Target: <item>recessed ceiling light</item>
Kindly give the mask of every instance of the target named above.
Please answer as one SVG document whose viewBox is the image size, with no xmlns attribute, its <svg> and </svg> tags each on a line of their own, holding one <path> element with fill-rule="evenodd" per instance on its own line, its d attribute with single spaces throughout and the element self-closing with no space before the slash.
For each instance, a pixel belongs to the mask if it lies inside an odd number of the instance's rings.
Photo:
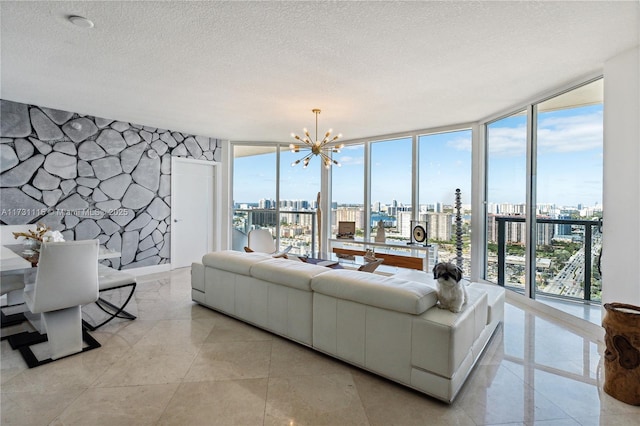
<svg viewBox="0 0 640 426">
<path fill-rule="evenodd" d="M 94 27 L 94 23 L 90 20 L 81 16 L 72 15 L 67 18 L 71 23 L 79 27 L 84 28 L 90 28 Z"/>
</svg>

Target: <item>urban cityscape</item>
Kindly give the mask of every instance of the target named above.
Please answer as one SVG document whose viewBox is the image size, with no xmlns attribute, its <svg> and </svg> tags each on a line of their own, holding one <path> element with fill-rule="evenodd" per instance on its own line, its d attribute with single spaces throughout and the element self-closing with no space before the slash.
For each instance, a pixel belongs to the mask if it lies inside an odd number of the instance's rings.
<svg viewBox="0 0 640 426">
<path fill-rule="evenodd" d="M 575 298 L 584 298 L 585 260 L 585 242 L 589 244 L 591 271 L 590 276 L 591 300 L 600 300 L 600 276 L 597 270 L 597 260 L 601 246 L 601 230 L 598 222 L 602 217 L 602 208 L 598 205 L 592 206 L 580 205 L 571 207 L 544 204 L 537 207 L 537 218 L 553 223 L 537 223 L 536 260 L 536 287 L 538 292 Z M 244 235 L 251 229 L 257 227 L 269 228 L 274 235 L 279 223 L 281 247 L 292 246 L 292 252 L 303 255 L 312 255 L 317 249 L 316 200 L 282 200 L 279 207 L 281 217 L 276 216 L 276 204 L 274 200 L 263 199 L 255 203 L 237 203 L 233 226 Z M 487 239 L 488 245 L 487 280 L 498 282 L 498 218 L 505 220 L 505 285 L 523 289 L 525 277 L 525 247 L 527 240 L 524 204 L 487 203 Z M 456 261 L 456 235 L 455 224 L 456 212 L 452 203 L 421 204 L 418 220 L 426 225 L 428 242 L 437 251 L 430 255 L 430 262 L 441 261 Z M 379 222 L 383 222 L 387 241 L 405 244 L 410 241 L 411 223 L 413 217 L 412 208 L 396 201 L 388 203 L 377 202 L 373 203 L 368 224 L 372 240 Z M 363 239 L 365 232 L 365 213 L 362 205 L 344 205 L 333 202 L 331 214 L 322 216 L 331 221 L 332 239 L 337 234 L 339 222 L 356 222 L 356 239 Z M 463 205 L 460 212 L 462 221 L 462 263 L 465 276 L 470 276 L 470 239 L 472 211 L 470 205 Z M 591 227 L 589 241 L 585 241 L 586 226 Z M 581 224 L 564 223 L 577 221 Z"/>
</svg>

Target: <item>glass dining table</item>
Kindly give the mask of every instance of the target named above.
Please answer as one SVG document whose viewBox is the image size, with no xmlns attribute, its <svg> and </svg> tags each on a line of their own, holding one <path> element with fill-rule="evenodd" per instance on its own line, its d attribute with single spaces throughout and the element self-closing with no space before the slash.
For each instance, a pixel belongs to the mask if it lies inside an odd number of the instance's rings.
<svg viewBox="0 0 640 426">
<path fill-rule="evenodd" d="M 18 272 L 24 269 L 24 271 L 37 266 L 39 252 L 30 249 L 26 249 L 24 245 L 20 244 L 13 244 L 11 245 L 4 245 L 0 247 L 0 272 Z M 98 260 L 101 260 L 120 257 L 121 253 L 117 251 L 109 249 L 103 246 L 100 246 L 98 256 Z"/>
</svg>

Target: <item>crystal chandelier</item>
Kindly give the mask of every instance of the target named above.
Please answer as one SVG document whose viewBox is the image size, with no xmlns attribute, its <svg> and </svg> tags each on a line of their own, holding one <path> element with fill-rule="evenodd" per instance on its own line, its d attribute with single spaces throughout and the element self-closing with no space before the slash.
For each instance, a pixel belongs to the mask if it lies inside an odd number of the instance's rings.
<svg viewBox="0 0 640 426">
<path fill-rule="evenodd" d="M 290 151 L 295 153 L 304 150 L 311 150 L 308 154 L 302 158 L 295 161 L 290 165 L 295 166 L 302 161 L 305 169 L 314 155 L 320 155 L 325 168 L 329 168 L 333 164 L 340 166 L 339 162 L 331 158 L 331 153 L 339 153 L 344 146 L 344 144 L 330 146 L 326 146 L 338 140 L 343 135 L 339 134 L 331 138 L 332 130 L 327 131 L 322 140 L 318 140 L 318 115 L 322 111 L 319 109 L 312 110 L 316 117 L 316 129 L 315 138 L 313 142 L 307 128 L 303 129 L 304 137 L 300 137 L 292 132 L 291 136 L 304 144 L 303 145 L 289 144 Z"/>
</svg>

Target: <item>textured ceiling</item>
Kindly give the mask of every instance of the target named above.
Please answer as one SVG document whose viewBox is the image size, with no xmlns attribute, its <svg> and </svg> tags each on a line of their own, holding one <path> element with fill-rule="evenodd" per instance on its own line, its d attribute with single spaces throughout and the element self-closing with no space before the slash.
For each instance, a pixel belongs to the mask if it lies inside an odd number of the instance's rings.
<svg viewBox="0 0 640 426">
<path fill-rule="evenodd" d="M 601 70 L 605 60 L 639 44 L 640 8 L 638 1 L 568 2 L 156 2 L 138 1 L 53 2 L 0 2 L 1 35 L 1 98 L 225 139 L 252 141 L 289 141 L 291 132 L 315 125 L 311 108 L 321 108 L 319 131 L 332 127 L 343 134 L 345 140 L 480 120 L 557 86 Z M 83 15 L 96 23 L 93 29 L 81 29 L 67 22 L 67 15 Z"/>
</svg>

